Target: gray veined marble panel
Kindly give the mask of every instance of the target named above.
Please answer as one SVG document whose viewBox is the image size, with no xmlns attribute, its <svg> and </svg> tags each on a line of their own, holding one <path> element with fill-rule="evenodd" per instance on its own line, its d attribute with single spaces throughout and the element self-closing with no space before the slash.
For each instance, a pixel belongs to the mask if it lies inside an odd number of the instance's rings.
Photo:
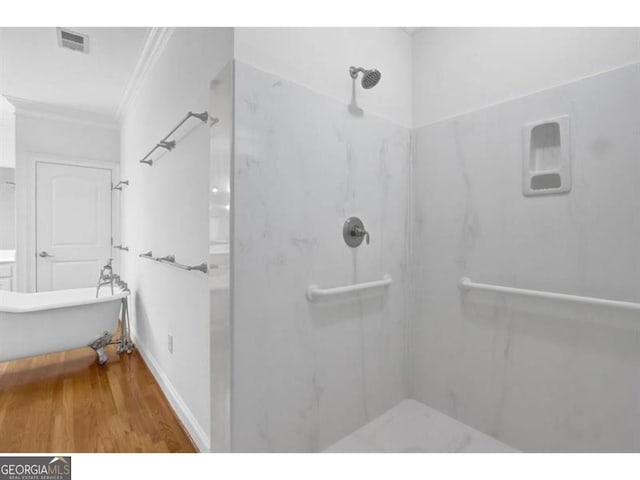
<svg viewBox="0 0 640 480">
<path fill-rule="evenodd" d="M 407 285 L 410 130 L 371 115 L 353 116 L 348 106 L 278 77 L 237 62 L 235 93 L 235 123 L 233 316 L 232 447 L 234 451 L 319 451 L 368 422 L 406 397 Z M 357 294 L 338 299 L 309 303 L 304 294 L 309 283 L 327 287 L 381 279 L 388 272 L 395 282 L 384 294 Z M 352 250 L 342 240 L 342 226 L 347 216 L 359 215 L 371 234 L 371 243 Z"/>
<path fill-rule="evenodd" d="M 488 436 L 415 400 L 409 399 L 403 401 L 356 431 L 327 448 L 324 452 L 331 453 L 514 453 L 516 450 Z"/>
<path fill-rule="evenodd" d="M 416 294 L 411 305 L 411 396 L 496 438 L 525 451 L 640 451 L 640 323 L 635 312 L 478 292 L 461 295 L 456 282 L 465 274 L 478 282 L 640 302 L 640 189 L 640 66 L 636 64 L 418 129 L 415 134 L 417 156 L 414 181 L 416 185 L 414 270 Z M 522 196 L 522 128 L 525 124 L 569 114 L 572 134 L 572 191 L 567 194 L 539 197 Z"/>
</svg>

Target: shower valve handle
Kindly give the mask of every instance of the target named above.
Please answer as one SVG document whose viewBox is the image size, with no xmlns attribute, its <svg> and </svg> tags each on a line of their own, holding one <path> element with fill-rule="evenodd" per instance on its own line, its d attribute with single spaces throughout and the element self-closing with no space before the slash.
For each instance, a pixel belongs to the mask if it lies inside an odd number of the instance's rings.
<svg viewBox="0 0 640 480">
<path fill-rule="evenodd" d="M 366 239 L 366 243 L 370 244 L 370 237 L 369 233 L 365 228 L 363 222 L 357 217 L 352 216 L 347 219 L 343 225 L 342 231 L 344 240 L 347 245 L 352 248 L 355 248 L 361 245 L 363 240 Z"/>
<path fill-rule="evenodd" d="M 353 237 L 354 236 L 360 237 L 364 236 L 367 244 L 367 246 L 370 242 L 370 237 L 369 232 L 365 229 L 356 225 L 353 228 L 351 233 Z"/>
</svg>

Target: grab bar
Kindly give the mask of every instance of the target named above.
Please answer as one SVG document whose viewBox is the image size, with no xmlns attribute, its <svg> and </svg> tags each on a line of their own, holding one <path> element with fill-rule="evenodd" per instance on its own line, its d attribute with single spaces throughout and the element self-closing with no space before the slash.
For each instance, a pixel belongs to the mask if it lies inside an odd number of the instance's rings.
<svg viewBox="0 0 640 480">
<path fill-rule="evenodd" d="M 320 288 L 316 285 L 309 285 L 306 294 L 308 301 L 312 301 L 318 298 L 353 292 L 357 292 L 374 288 L 389 286 L 392 282 L 392 278 L 389 274 L 385 274 L 382 280 L 368 282 L 324 289 Z"/>
<path fill-rule="evenodd" d="M 615 307 L 634 310 L 640 310 L 640 303 L 605 299 L 600 298 L 550 292 L 535 290 L 501 286 L 474 282 L 468 277 L 462 277 L 459 284 L 461 289 L 465 290 L 469 290 L 473 289 L 477 290 L 520 295 L 538 298 L 552 299 L 566 301 L 571 301 L 584 304 Z"/>
<path fill-rule="evenodd" d="M 179 123 L 138 162 L 151 166 L 153 165 L 153 160 L 148 158 L 159 148 L 163 148 L 171 152 L 176 145 L 176 141 L 174 140 L 169 141 L 168 138 L 176 132 L 189 118 L 194 117 L 205 123 L 209 118 L 208 112 L 205 111 L 201 113 L 188 112 L 186 116 Z M 211 119 L 214 120 L 218 119 Z"/>
<path fill-rule="evenodd" d="M 155 261 L 159 263 L 167 264 L 184 270 L 191 271 L 196 270 L 206 274 L 208 273 L 208 267 L 207 263 L 203 263 L 198 265 L 192 266 L 186 265 L 176 262 L 174 255 L 168 255 L 164 257 L 153 257 L 152 250 L 138 255 L 139 257 L 144 258 Z"/>
</svg>

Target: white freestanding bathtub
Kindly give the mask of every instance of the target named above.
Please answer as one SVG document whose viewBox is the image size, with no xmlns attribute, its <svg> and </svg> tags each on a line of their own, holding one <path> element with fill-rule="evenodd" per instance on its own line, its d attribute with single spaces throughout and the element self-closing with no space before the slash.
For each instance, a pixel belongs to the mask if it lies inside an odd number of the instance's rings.
<svg viewBox="0 0 640 480">
<path fill-rule="evenodd" d="M 106 363 L 106 356 L 103 349 L 110 340 L 117 327 L 122 299 L 129 295 L 128 291 L 116 290 L 112 296 L 110 288 L 104 286 L 96 299 L 96 288 L 85 288 L 35 293 L 23 293 L 0 291 L 0 362 L 83 347 L 90 347 L 96 350 L 100 364 Z"/>
</svg>

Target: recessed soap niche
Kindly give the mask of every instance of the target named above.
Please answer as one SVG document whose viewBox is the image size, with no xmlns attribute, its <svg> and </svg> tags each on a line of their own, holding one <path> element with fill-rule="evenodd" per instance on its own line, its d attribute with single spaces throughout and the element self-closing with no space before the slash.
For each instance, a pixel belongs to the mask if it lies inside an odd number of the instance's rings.
<svg viewBox="0 0 640 480">
<path fill-rule="evenodd" d="M 523 163 L 523 194 L 527 196 L 545 195 L 569 192 L 571 188 L 571 154 L 570 117 L 566 115 L 526 125 L 523 129 L 524 140 Z"/>
</svg>

